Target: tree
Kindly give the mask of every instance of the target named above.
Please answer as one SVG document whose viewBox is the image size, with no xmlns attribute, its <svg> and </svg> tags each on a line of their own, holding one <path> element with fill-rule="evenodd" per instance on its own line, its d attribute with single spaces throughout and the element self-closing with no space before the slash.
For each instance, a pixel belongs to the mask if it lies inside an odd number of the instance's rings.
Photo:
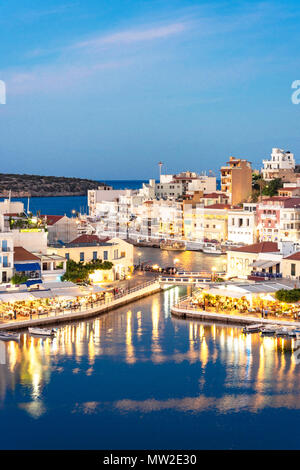
<svg viewBox="0 0 300 470">
<path fill-rule="evenodd" d="M 271 197 L 277 194 L 279 189 L 282 187 L 282 180 L 279 178 L 275 178 L 266 184 L 262 191 L 262 194 L 266 196 L 270 196 Z"/>
<path fill-rule="evenodd" d="M 14 274 L 11 279 L 11 283 L 15 285 L 17 284 L 21 284 L 26 283 L 26 282 L 28 279 L 28 277 L 24 275 L 15 273 L 17 274 Z"/>
<path fill-rule="evenodd" d="M 276 299 L 282 302 L 291 303 L 295 303 L 299 301 L 300 299 L 300 289 L 291 289 L 293 290 L 279 289 L 275 294 Z"/>
</svg>

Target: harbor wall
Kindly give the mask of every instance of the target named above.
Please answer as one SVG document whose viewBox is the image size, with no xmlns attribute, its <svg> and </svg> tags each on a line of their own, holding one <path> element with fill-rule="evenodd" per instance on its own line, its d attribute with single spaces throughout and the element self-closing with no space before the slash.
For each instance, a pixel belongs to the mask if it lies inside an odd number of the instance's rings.
<svg viewBox="0 0 300 470">
<path fill-rule="evenodd" d="M 224 314 L 216 312 L 208 312 L 201 310 L 194 310 L 184 309 L 174 305 L 171 309 L 171 313 L 175 316 L 182 318 L 196 319 L 203 320 L 208 320 L 214 322 L 218 322 L 239 325 L 244 326 L 252 324 L 265 324 L 274 325 L 300 327 L 300 322 L 294 321 L 260 318 L 254 318 L 249 316 L 243 315 L 234 315 Z"/>
<path fill-rule="evenodd" d="M 0 330 L 7 330 L 11 331 L 18 330 L 23 330 L 32 326 L 40 326 L 55 325 L 61 323 L 65 323 L 97 316 L 118 308 L 161 291 L 162 289 L 158 281 L 154 283 L 116 299 L 106 304 L 96 306 L 96 307 L 85 310 L 48 316 L 46 317 L 28 320 L 12 322 L 0 324 Z"/>
</svg>

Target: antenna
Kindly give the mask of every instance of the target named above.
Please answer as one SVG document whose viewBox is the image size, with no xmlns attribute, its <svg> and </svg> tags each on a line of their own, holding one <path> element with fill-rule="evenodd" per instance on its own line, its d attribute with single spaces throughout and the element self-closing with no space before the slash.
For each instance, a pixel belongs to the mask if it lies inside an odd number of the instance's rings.
<svg viewBox="0 0 300 470">
<path fill-rule="evenodd" d="M 29 203 L 30 199 L 28 196 L 27 209 L 27 214 L 29 214 Z"/>
<path fill-rule="evenodd" d="M 160 178 L 161 176 L 162 167 L 163 163 L 161 161 L 158 163 L 159 166 Z"/>
</svg>

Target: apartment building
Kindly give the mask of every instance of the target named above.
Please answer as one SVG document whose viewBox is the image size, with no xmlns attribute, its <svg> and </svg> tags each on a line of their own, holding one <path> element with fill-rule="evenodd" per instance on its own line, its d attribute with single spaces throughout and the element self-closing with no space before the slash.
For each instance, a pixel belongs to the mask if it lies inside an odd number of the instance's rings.
<svg viewBox="0 0 300 470">
<path fill-rule="evenodd" d="M 241 209 L 231 208 L 233 209 L 228 210 L 228 241 L 239 244 L 254 244 L 259 238 L 257 231 L 256 224 L 256 203 L 244 203 Z"/>
<path fill-rule="evenodd" d="M 118 238 L 112 238 L 105 242 L 95 235 L 81 235 L 71 242 L 63 245 L 55 244 L 48 247 L 48 255 L 58 255 L 68 260 L 72 260 L 85 263 L 95 260 L 109 261 L 113 263 L 113 279 L 106 279 L 109 280 L 122 279 L 132 270 L 133 264 L 133 246 L 125 241 Z"/>
<path fill-rule="evenodd" d="M 246 202 L 251 195 L 252 191 L 252 172 L 251 163 L 244 159 L 238 159 L 231 156 L 226 166 L 221 166 L 221 191 L 226 194 L 229 198 L 229 204 L 235 205 Z"/>
<path fill-rule="evenodd" d="M 230 209 L 230 205 L 226 204 L 214 204 L 203 208 L 203 223 L 204 241 L 210 241 L 214 240 L 221 243 L 227 240 L 228 234 L 228 210 Z"/>
<path fill-rule="evenodd" d="M 291 152 L 287 151 L 277 148 L 272 148 L 271 158 L 268 160 L 263 160 L 263 164 L 262 173 L 264 180 L 269 181 L 275 178 L 280 178 L 285 179 L 294 173 L 295 169 L 295 161 L 294 156 Z"/>
<path fill-rule="evenodd" d="M 258 204 L 256 212 L 257 216 L 257 228 L 260 241 L 271 241 L 290 240 L 296 242 L 300 240 L 300 198 L 295 197 L 289 198 L 290 197 L 275 196 L 264 200 Z"/>
</svg>

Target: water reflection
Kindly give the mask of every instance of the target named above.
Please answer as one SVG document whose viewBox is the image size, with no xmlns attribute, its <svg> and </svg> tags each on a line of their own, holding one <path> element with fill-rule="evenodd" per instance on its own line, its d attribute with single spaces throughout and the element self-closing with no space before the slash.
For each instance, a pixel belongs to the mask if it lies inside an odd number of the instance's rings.
<svg viewBox="0 0 300 470">
<path fill-rule="evenodd" d="M 72 412 L 95 413 L 104 407 L 127 412 L 137 411 L 150 412 L 154 410 L 200 411 L 214 409 L 220 412 L 246 410 L 255 411 L 267 407 L 300 408 L 299 391 L 299 373 L 293 356 L 294 340 L 289 341 L 267 337 L 262 338 L 257 334 L 245 336 L 239 327 L 170 318 L 170 306 L 178 299 L 179 291 L 177 287 L 143 300 L 129 308 L 125 307 L 90 321 L 65 325 L 58 329 L 56 337 L 52 340 L 31 337 L 27 334 L 22 335 L 20 342 L 0 343 L 0 397 L 3 409 L 6 400 L 21 387 L 23 399 L 18 406 L 37 419 L 47 412 L 44 389 L 51 383 L 54 388 L 59 375 L 67 374 L 69 384 L 85 376 L 93 378 L 93 387 L 99 387 L 98 393 L 100 400 L 91 400 L 88 388 L 82 391 L 77 405 L 71 402 Z M 119 387 L 118 376 L 111 388 L 112 399 L 101 400 L 101 381 L 104 377 L 100 373 L 103 364 L 107 364 L 108 375 L 110 368 L 125 370 L 129 378 Z M 149 395 L 147 388 L 142 386 L 143 377 L 156 383 L 157 395 Z M 138 368 L 139 377 L 132 383 L 133 366 Z M 161 382 L 157 381 L 157 367 L 161 367 Z M 140 399 L 136 399 L 136 387 L 139 387 Z"/>
</svg>

